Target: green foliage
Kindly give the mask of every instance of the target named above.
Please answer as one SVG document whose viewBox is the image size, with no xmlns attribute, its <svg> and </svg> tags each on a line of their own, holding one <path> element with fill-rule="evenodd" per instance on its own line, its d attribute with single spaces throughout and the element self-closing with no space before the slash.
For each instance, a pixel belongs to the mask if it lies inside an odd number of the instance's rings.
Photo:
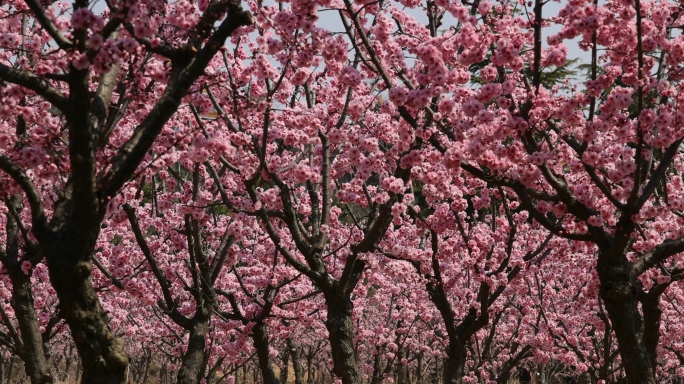
<svg viewBox="0 0 684 384">
<path fill-rule="evenodd" d="M 549 89 L 555 85 L 561 84 L 567 79 L 573 79 L 578 72 L 579 66 L 576 65 L 579 60 L 577 57 L 574 59 L 568 59 L 564 65 L 552 68 L 550 71 L 549 68 L 542 68 L 541 83 L 545 88 Z M 532 74 L 528 66 L 525 70 L 531 75 Z"/>
<path fill-rule="evenodd" d="M 580 59 L 576 58 L 574 59 L 568 59 L 564 65 L 555 67 L 548 67 L 542 68 L 541 83 L 545 88 L 549 89 L 556 85 L 562 84 L 567 79 L 574 79 L 577 74 L 582 71 L 591 70 L 591 68 L 587 69 L 587 64 L 577 64 Z M 470 65 L 469 70 L 472 74 L 471 79 L 471 83 L 480 85 L 485 83 L 479 75 L 479 71 L 490 63 L 489 57 L 481 62 Z M 532 72 L 528 64 L 524 69 L 524 73 L 528 78 L 532 79 Z"/>
</svg>

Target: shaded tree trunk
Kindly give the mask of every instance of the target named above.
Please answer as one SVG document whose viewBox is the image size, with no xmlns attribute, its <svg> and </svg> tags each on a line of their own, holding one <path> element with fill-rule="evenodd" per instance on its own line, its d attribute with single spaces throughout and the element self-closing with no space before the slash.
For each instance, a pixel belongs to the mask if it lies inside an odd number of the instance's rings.
<svg viewBox="0 0 684 384">
<path fill-rule="evenodd" d="M 71 345 L 69 349 L 69 353 L 67 356 L 65 353 L 65 368 L 63 378 L 63 380 L 66 380 L 69 376 L 69 372 L 71 368 L 74 357 L 73 354 L 73 345 Z"/>
<path fill-rule="evenodd" d="M 152 362 L 152 358 L 151 351 L 148 350 L 145 363 L 144 371 L 142 379 L 142 383 L 147 383 L 149 375 L 150 366 Z"/>
<path fill-rule="evenodd" d="M 10 362 L 8 370 L 8 376 L 7 374 L 8 383 L 10 383 L 14 382 L 14 377 L 15 365 L 17 358 L 16 356 L 11 356 L 10 358 Z"/>
<path fill-rule="evenodd" d="M 289 360 L 290 354 L 289 343 L 287 343 L 282 358 L 283 363 L 283 367 L 280 371 L 280 377 L 279 381 L 284 384 L 287 383 L 288 376 L 289 372 Z M 289 337 L 288 340 L 289 342 Z"/>
<path fill-rule="evenodd" d="M 124 350 L 122 341 L 114 335 L 108 325 L 108 320 L 89 278 L 92 268 L 90 256 L 99 232 L 99 221 L 89 225 L 76 225 L 72 227 L 81 229 L 65 235 L 62 241 L 42 242 L 48 260 L 50 279 L 59 299 L 62 316 L 69 327 L 83 365 L 82 384 L 123 384 L 127 383 L 128 357 Z"/>
<path fill-rule="evenodd" d="M 431 372 L 431 376 L 428 382 L 435 383 L 439 382 L 441 376 L 439 375 L 440 369 L 439 362 L 439 358 L 435 357 L 434 360 L 434 364 L 433 369 Z"/>
<path fill-rule="evenodd" d="M 603 252 L 599 255 L 597 270 L 601 284 L 600 293 L 617 339 L 619 349 L 626 375 L 630 384 L 656 384 L 655 377 L 654 352 L 650 353 L 644 340 L 645 325 L 643 315 L 639 312 L 637 292 L 641 289 L 626 257 L 613 258 Z"/>
<path fill-rule="evenodd" d="M 16 316 L 21 333 L 21 337 L 23 344 L 23 359 L 27 375 L 30 379 L 32 384 L 43 384 L 49 382 L 49 368 L 44 348 L 43 339 L 41 333 L 32 295 L 31 287 L 30 276 L 18 271 L 18 273 L 10 273 L 10 277 L 13 287 L 11 304 Z"/>
<path fill-rule="evenodd" d="M 444 384 L 460 384 L 464 375 L 465 360 L 466 354 L 466 349 L 465 344 L 451 341 L 447 349 L 447 355 L 443 367 L 443 373 L 442 375 Z"/>
<path fill-rule="evenodd" d="M 6 227 L 6 250 L 0 250 L 0 260 L 7 270 L 12 284 L 11 305 L 14 310 L 20 333 L 15 342 L 19 354 L 24 363 L 26 373 L 32 384 L 43 384 L 47 382 L 49 369 L 35 306 L 32 294 L 31 279 L 30 271 L 26 273 L 22 270 L 22 260 L 30 256 L 27 248 L 23 254 L 20 252 L 19 237 L 19 226 L 15 218 L 8 213 Z M 8 198 L 8 208 L 16 212 L 20 212 L 22 208 L 21 196 L 13 195 Z M 29 244 L 23 247 L 30 248 Z"/>
<path fill-rule="evenodd" d="M 370 384 L 378 384 L 381 382 L 382 378 L 381 355 L 379 346 L 376 346 L 376 351 L 375 355 L 373 359 L 373 371 Z"/>
<path fill-rule="evenodd" d="M 304 373 L 301 360 L 302 357 L 301 350 L 296 346 L 291 338 L 287 338 L 287 345 L 291 358 L 295 379 L 295 384 L 304 384 L 303 377 L 304 377 Z M 284 382 L 280 384 L 286 384 Z"/>
<path fill-rule="evenodd" d="M 181 362 L 181 367 L 179 370 L 176 383 L 181 384 L 194 384 L 199 382 L 203 376 L 204 370 L 206 340 L 206 335 L 208 331 L 208 326 L 207 322 L 199 321 L 190 328 L 187 351 L 183 356 Z"/>
<path fill-rule="evenodd" d="M 269 353 L 269 336 L 264 323 L 260 321 L 253 327 L 251 336 L 257 352 L 259 367 L 263 380 L 263 384 L 280 384 L 272 368 Z"/>
<path fill-rule="evenodd" d="M 397 363 L 396 368 L 397 366 L 396 384 L 409 384 L 408 377 L 408 368 L 406 364 L 402 364 L 402 360 L 406 357 L 406 351 L 403 347 L 399 351 L 397 358 Z"/>
<path fill-rule="evenodd" d="M 423 366 L 424 352 L 420 351 L 417 356 L 416 359 L 415 379 L 418 384 L 422 383 L 423 370 Z"/>
<path fill-rule="evenodd" d="M 475 309 L 470 308 L 464 318 L 460 321 L 456 319 L 448 296 L 444 288 L 440 264 L 436 257 L 439 247 L 437 233 L 432 230 L 431 245 L 432 251 L 431 266 L 433 274 L 424 276 L 429 279 L 425 286 L 431 301 L 439 312 L 448 336 L 448 344 L 446 350 L 446 360 L 442 368 L 442 379 L 444 384 L 458 384 L 462 382 L 466 358 L 466 344 L 474 334 L 488 324 L 488 310 L 490 295 L 489 286 L 484 282 L 479 285 L 477 299 L 482 309 L 479 315 Z M 413 265 L 419 275 L 423 276 L 420 263 L 413 260 Z M 439 361 L 435 359 L 435 372 L 439 371 L 437 367 Z"/>
<path fill-rule="evenodd" d="M 311 347 L 310 346 L 309 351 L 307 354 L 307 384 L 313 384 L 314 382 L 313 360 L 313 351 Z"/>
<path fill-rule="evenodd" d="M 341 300 L 332 301 L 328 299 L 328 312 L 325 324 L 329 334 L 329 339 L 331 347 L 334 367 L 334 373 L 341 379 L 343 384 L 362 384 L 362 379 L 358 370 L 358 366 L 353 345 L 354 331 L 354 326 L 352 320 L 353 303 L 350 298 L 346 297 Z"/>
</svg>

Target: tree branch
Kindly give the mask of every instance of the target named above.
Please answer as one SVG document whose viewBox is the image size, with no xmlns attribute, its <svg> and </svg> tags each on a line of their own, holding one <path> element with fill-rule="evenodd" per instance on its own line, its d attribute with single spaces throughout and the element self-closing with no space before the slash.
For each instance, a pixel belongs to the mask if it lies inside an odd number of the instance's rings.
<svg viewBox="0 0 684 384">
<path fill-rule="evenodd" d="M 229 14 L 205 45 L 187 65 L 177 70 L 165 90 L 161 98 L 127 141 L 121 148 L 113 160 L 111 170 L 101 178 L 102 197 L 114 196 L 134 173 L 137 167 L 151 147 L 164 126 L 179 107 L 183 97 L 187 94 L 190 88 L 200 76 L 204 74 L 204 70 L 210 61 L 232 33 L 240 27 L 252 24 L 253 19 L 250 13 L 242 10 L 240 4 L 235 4 L 230 7 Z"/>
<path fill-rule="evenodd" d="M 66 50 L 73 47 L 73 42 L 66 38 L 47 15 L 41 5 L 35 0 L 25 0 L 25 2 L 34 15 L 35 19 L 39 22 L 42 28 L 52 37 L 55 42 L 61 49 Z"/>
<path fill-rule="evenodd" d="M 188 323 L 190 320 L 179 312 L 176 307 L 169 289 L 169 283 L 155 260 L 144 236 L 142 232 L 134 210 L 130 205 L 126 204 L 122 207 L 126 213 L 137 242 L 140 248 L 149 264 L 151 269 L 161 288 L 165 303 L 167 308 L 162 308 L 176 324 L 181 325 Z"/>
<path fill-rule="evenodd" d="M 684 252 L 684 237 L 674 240 L 667 240 L 662 243 L 649 252 L 643 255 L 633 263 L 632 267 L 637 276 L 640 275 L 657 264 L 663 262 L 672 256 L 678 253 Z"/>
<path fill-rule="evenodd" d="M 26 195 L 31 209 L 32 221 L 34 233 L 44 232 L 47 228 L 47 220 L 45 216 L 41 195 L 25 172 L 19 166 L 6 156 L 0 154 L 0 169 L 10 175 L 14 181 L 18 183 Z"/>
<path fill-rule="evenodd" d="M 22 86 L 35 92 L 61 111 L 63 112 L 67 110 L 69 105 L 67 97 L 62 94 L 59 90 L 51 86 L 48 81 L 45 80 L 28 71 L 20 70 L 11 67 L 0 63 L 0 79 L 4 80 L 8 82 Z"/>
</svg>

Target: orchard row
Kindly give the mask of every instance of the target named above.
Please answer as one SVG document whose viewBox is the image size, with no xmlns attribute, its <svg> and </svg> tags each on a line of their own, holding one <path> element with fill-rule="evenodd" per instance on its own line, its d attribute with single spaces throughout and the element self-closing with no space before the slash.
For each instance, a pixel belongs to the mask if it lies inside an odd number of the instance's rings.
<svg viewBox="0 0 684 384">
<path fill-rule="evenodd" d="M 185 383 L 249 382 L 370 383 L 393 382 L 498 383 L 542 377 L 560 382 L 655 384 L 681 382 L 684 376 L 683 307 L 684 248 L 683 111 L 684 14 L 678 2 L 630 0 L 549 2 L 543 1 L 374 0 L 202 1 L 125 0 L 54 2 L 11 0 L 0 8 L 0 285 L 0 342 L 11 381 L 18 358 L 32 384 L 68 379 L 100 384 L 154 381 Z"/>
</svg>

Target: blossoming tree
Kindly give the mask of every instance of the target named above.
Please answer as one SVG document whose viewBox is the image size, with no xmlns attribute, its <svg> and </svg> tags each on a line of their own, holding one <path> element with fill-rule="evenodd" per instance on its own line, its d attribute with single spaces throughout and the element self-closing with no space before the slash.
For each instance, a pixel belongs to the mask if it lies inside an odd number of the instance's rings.
<svg viewBox="0 0 684 384">
<path fill-rule="evenodd" d="M 121 342 L 112 332 L 89 278 L 92 268 L 91 257 L 95 249 L 101 223 L 110 200 L 133 175 L 159 134 L 226 40 L 236 29 L 251 22 L 251 18 L 237 4 L 225 1 L 211 1 L 190 9 L 183 3 L 108 2 L 106 12 L 92 13 L 89 1 L 78 0 L 71 3 L 9 2 L 2 7 L 2 56 L 0 64 L 1 95 L 3 106 L 0 164 L 2 191 L 10 196 L 5 201 L 21 218 L 23 210 L 30 211 L 30 220 L 18 225 L 31 230 L 18 243 L 29 252 L 21 260 L 34 264 L 44 259 L 48 264 L 51 283 L 60 301 L 60 312 L 70 329 L 84 366 L 83 383 L 120 383 L 126 381 L 128 359 Z M 169 70 L 151 68 L 162 58 L 169 61 Z M 146 106 L 140 109 L 129 108 L 137 103 Z"/>
<path fill-rule="evenodd" d="M 29 282 L 47 274 L 82 362 L 84 383 L 123 383 L 130 365 L 122 341 L 113 331 L 152 309 L 167 317 L 157 324 L 179 332 L 172 356 L 180 364 L 179 383 L 212 378 L 202 373 L 209 360 L 215 372 L 225 359 L 246 360 L 241 353 L 222 353 L 252 338 L 265 381 L 278 380 L 269 363 L 279 353 L 267 335 L 311 332 L 297 342 L 325 337 L 328 343 L 318 361 L 330 356 L 332 371 L 344 384 L 360 384 L 368 372 L 377 383 L 392 370 L 404 381 L 414 357 L 418 373 L 427 354 L 449 382 L 506 379 L 513 366 L 486 362 L 493 357 L 479 343 L 495 344 L 500 331 L 517 344 L 502 342 L 491 348 L 511 364 L 545 364 L 576 376 L 586 369 L 597 379 L 608 377 L 608 365 L 618 361 L 612 342 L 593 349 L 607 354 L 602 361 L 589 353 L 597 334 L 615 338 L 625 375 L 631 383 L 652 383 L 670 374 L 683 354 L 681 344 L 660 340 L 661 330 L 678 331 L 684 224 L 681 87 L 684 38 L 671 32 L 682 25 L 680 3 L 641 0 L 573 1 L 553 9 L 545 1 L 356 0 L 245 1 L 249 14 L 233 1 L 106 1 L 102 11 L 86 0 L 49 3 L 28 0 L 7 2 L 0 10 L 0 178 L 3 202 L 0 258 L 12 289 L 5 325 L 20 328 L 5 345 L 21 345 L 33 384 L 49 380 L 40 326 L 51 322 L 37 313 Z M 548 75 L 567 63 L 567 41 L 576 39 L 591 58 L 585 78 L 549 83 Z M 587 311 L 577 317 L 593 321 L 595 332 L 577 329 L 567 294 L 593 298 Z M 563 276 L 542 269 L 549 254 L 562 261 Z M 561 281 L 571 275 L 592 277 L 591 290 Z M 137 300 L 130 316 L 124 315 L 122 293 Z M 522 318 L 524 303 L 534 306 L 534 319 Z M 126 265 L 132 253 L 142 256 L 136 268 Z M 360 337 L 373 328 L 378 331 L 363 343 Z M 299 353 L 293 338 L 283 348 Z M 573 263 L 562 257 L 577 253 L 583 255 Z M 544 344 L 550 354 L 529 352 Z M 434 351 L 443 340 L 449 347 Z"/>
</svg>

